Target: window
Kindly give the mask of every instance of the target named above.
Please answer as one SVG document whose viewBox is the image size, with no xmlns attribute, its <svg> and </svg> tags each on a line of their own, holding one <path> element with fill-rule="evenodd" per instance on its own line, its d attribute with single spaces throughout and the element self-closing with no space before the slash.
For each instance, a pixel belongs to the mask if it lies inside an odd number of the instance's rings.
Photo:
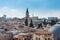
<svg viewBox="0 0 60 40">
<path fill-rule="evenodd" d="M 18 38 L 13 39 L 16 40 L 18 40 Z"/>
<path fill-rule="evenodd" d="M 47 39 L 50 40 L 50 38 Z"/>
<path fill-rule="evenodd" d="M 47 38 L 44 39 L 47 40 Z"/>
<path fill-rule="evenodd" d="M 40 38 L 38 39 L 40 40 Z"/>
<path fill-rule="evenodd" d="M 21 40 L 20 38 L 19 40 Z"/>
<path fill-rule="evenodd" d="M 47 34 L 44 35 L 47 36 Z"/>
<path fill-rule="evenodd" d="M 51 34 L 47 34 L 50 36 L 51 36 Z"/>
<path fill-rule="evenodd" d="M 38 40 L 37 36 L 36 39 L 37 40 Z"/>
<path fill-rule="evenodd" d="M 28 40 L 26 37 L 24 40 Z"/>
</svg>

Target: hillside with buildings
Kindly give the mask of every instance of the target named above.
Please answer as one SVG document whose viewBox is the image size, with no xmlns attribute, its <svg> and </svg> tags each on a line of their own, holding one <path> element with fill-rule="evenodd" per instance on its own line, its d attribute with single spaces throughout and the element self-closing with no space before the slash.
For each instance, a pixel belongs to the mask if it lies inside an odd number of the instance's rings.
<svg viewBox="0 0 60 40">
<path fill-rule="evenodd" d="M 18 17 L 12 18 L 7 18 L 6 15 L 3 15 L 3 17 L 0 17 L 0 40 L 56 40 L 54 39 L 58 40 L 56 39 L 60 40 L 60 37 L 59 39 L 60 34 L 58 37 L 57 36 L 55 39 L 54 34 L 52 31 L 48 31 L 51 30 L 51 27 L 54 27 L 54 25 L 58 24 L 60 29 L 60 22 L 58 21 L 60 21 L 58 17 L 54 17 L 42 18 L 34 17 L 30 17 L 29 12 L 27 7 L 26 12 L 26 16 L 23 18 L 16 18 Z M 55 27 L 54 31 L 56 29 Z M 57 26 L 56 25 L 56 27 L 57 27 Z M 54 29 L 52 29 L 52 30 L 53 30 Z M 58 31 L 58 33 L 59 33 L 59 32 Z"/>
</svg>

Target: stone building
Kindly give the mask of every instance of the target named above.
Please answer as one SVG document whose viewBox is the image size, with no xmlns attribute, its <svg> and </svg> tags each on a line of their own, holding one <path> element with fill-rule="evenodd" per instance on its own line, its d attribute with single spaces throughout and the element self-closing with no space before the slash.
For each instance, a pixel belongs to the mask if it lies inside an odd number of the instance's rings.
<svg viewBox="0 0 60 40">
<path fill-rule="evenodd" d="M 31 40 L 32 39 L 32 35 L 28 33 L 19 33 L 19 34 L 14 36 L 13 39 L 14 40 Z"/>
<path fill-rule="evenodd" d="M 0 40 L 12 40 L 13 39 L 13 35 L 10 33 L 6 33 L 2 32 L 4 33 L 0 33 Z"/>
<path fill-rule="evenodd" d="M 33 34 L 33 40 L 55 40 L 53 38 L 53 34 L 50 32 L 43 30 L 42 31 L 38 31 Z"/>
</svg>

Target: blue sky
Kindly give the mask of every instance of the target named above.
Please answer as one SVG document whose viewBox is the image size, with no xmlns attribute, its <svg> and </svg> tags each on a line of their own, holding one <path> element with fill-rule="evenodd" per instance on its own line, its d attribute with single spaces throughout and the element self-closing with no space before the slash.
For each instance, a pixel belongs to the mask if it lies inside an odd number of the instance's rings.
<svg viewBox="0 0 60 40">
<path fill-rule="evenodd" d="M 5 14 L 9 17 L 19 17 L 20 18 L 25 16 L 26 7 L 27 8 L 29 8 L 30 15 L 31 17 L 33 13 L 35 17 L 36 16 L 37 16 L 41 18 L 42 17 L 43 18 L 44 17 L 48 18 L 46 17 L 52 17 L 50 16 L 56 17 L 60 17 L 59 13 L 60 15 L 60 0 L 0 0 L 0 15 L 1 13 L 0 17 L 1 16 Z"/>
</svg>

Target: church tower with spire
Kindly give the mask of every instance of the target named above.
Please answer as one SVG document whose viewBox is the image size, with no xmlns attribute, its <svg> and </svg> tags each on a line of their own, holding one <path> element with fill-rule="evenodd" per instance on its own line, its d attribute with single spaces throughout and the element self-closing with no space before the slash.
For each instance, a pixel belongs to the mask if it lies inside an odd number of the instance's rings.
<svg viewBox="0 0 60 40">
<path fill-rule="evenodd" d="M 29 12 L 27 7 L 26 12 L 26 17 L 28 20 L 29 16 Z"/>
<path fill-rule="evenodd" d="M 27 26 L 29 26 L 29 12 L 27 7 L 26 12 L 25 24 Z"/>
</svg>

